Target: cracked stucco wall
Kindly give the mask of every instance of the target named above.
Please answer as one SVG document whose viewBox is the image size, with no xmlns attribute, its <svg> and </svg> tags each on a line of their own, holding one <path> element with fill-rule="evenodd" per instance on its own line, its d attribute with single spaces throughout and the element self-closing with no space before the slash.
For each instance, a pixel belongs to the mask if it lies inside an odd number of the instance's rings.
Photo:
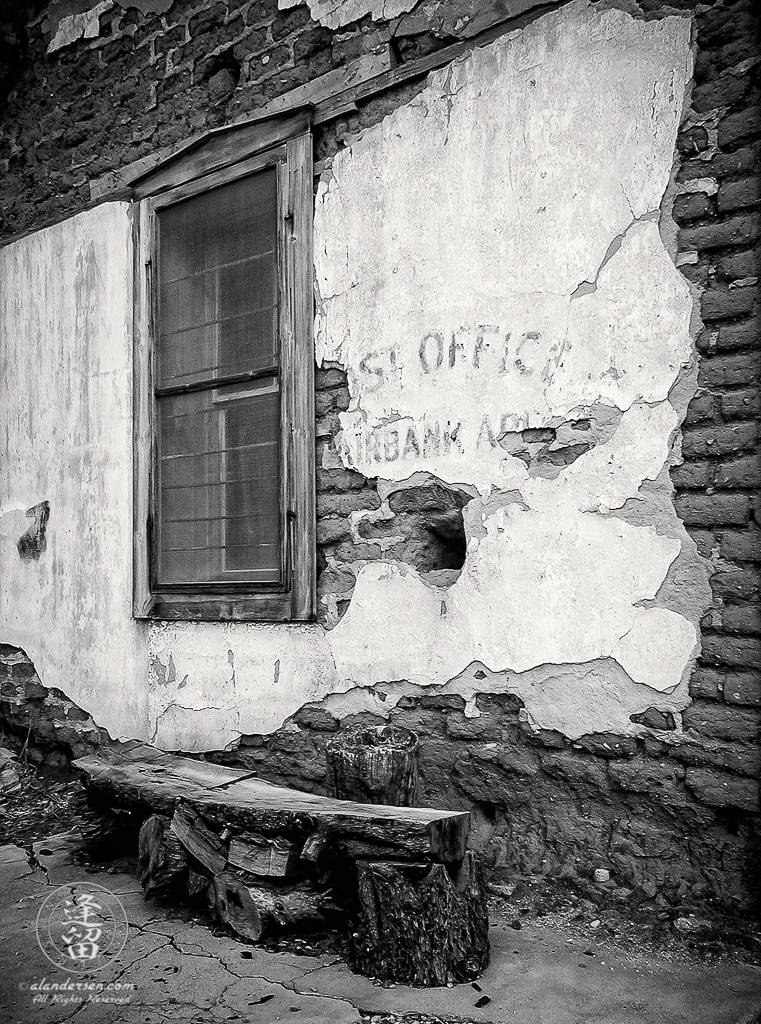
<svg viewBox="0 0 761 1024">
<path fill-rule="evenodd" d="M 637 732 L 629 716 L 654 705 L 677 713 L 688 704 L 687 681 L 698 647 L 697 623 L 710 601 L 706 568 L 674 512 L 668 467 L 678 456 L 678 426 L 695 386 L 692 297 L 663 240 L 658 215 L 669 190 L 677 128 L 692 69 L 689 19 L 674 16 L 648 22 L 574 2 L 432 74 L 424 91 L 338 154 L 320 184 L 315 213 L 318 361 L 346 368 L 351 399 L 331 462 L 378 479 L 384 516 L 392 489 L 435 479 L 473 496 L 463 510 L 468 547 L 464 568 L 434 579 L 389 560 L 362 563 L 348 610 L 336 626 L 136 622 L 131 621 L 129 368 L 130 268 L 128 216 L 114 203 L 22 240 L 3 250 L 8 362 L 22 411 L 4 411 L 16 447 L 6 506 L 20 519 L 4 517 L 2 558 L 11 583 L 2 629 L 31 656 L 43 680 L 64 690 L 116 736 L 144 736 L 167 748 L 220 749 L 247 733 L 271 733 L 306 702 L 386 713 L 407 686 L 441 686 L 464 695 L 474 716 L 476 693 L 510 691 L 523 698 L 530 723 L 575 737 L 595 731 Z M 41 303 L 16 300 L 58 276 L 57 262 L 91 246 L 95 251 L 85 305 L 94 320 L 80 329 L 82 297 L 60 277 L 60 321 Z M 98 401 L 94 412 L 52 386 L 53 372 L 40 376 L 30 361 L 47 335 Z M 49 499 L 48 551 L 36 563 L 20 565 L 15 547 L 26 508 Z M 85 434 L 79 458 L 94 451 L 88 471 L 65 460 L 77 431 Z M 530 432 L 555 431 L 542 459 Z M 564 458 L 582 426 L 589 440 Z M 118 356 L 109 374 L 98 367 L 107 352 Z M 73 404 L 71 424 L 59 414 Z"/>
</svg>

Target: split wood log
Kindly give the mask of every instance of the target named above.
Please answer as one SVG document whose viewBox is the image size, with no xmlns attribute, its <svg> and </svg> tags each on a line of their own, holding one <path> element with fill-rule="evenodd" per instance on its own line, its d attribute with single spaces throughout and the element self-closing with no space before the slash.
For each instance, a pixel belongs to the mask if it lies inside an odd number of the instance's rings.
<svg viewBox="0 0 761 1024">
<path fill-rule="evenodd" d="M 327 744 L 326 751 L 328 774 L 334 796 L 340 799 L 396 806 L 411 806 L 415 802 L 418 780 L 418 736 L 409 730 L 390 726 L 373 726 L 346 730 L 339 733 Z"/>
<path fill-rule="evenodd" d="M 301 841 L 321 827 L 328 829 L 334 841 L 355 840 L 393 850 L 395 859 L 429 859 L 456 864 L 464 856 L 470 820 L 469 812 L 365 804 L 337 800 L 275 786 L 252 777 L 250 772 L 163 753 L 144 744 L 133 744 L 116 751 L 105 749 L 74 762 L 93 794 L 119 807 L 149 809 L 171 816 L 179 803 L 188 803 L 210 823 L 240 831 L 251 831 L 270 836 L 284 836 Z"/>
<path fill-rule="evenodd" d="M 214 876 L 225 868 L 228 857 L 228 844 L 220 836 L 209 828 L 194 808 L 186 804 L 179 804 L 175 810 L 172 819 L 172 828 L 188 852 Z"/>
<path fill-rule="evenodd" d="M 188 894 L 191 899 L 202 899 L 206 898 L 210 887 L 212 883 L 212 879 L 200 865 L 193 865 L 191 861 L 188 871 L 188 879 L 187 884 Z"/>
<path fill-rule="evenodd" d="M 168 818 L 161 815 L 152 815 L 142 825 L 139 835 L 139 855 L 140 879 L 146 899 L 155 894 L 167 893 L 185 883 L 188 866 L 188 856 L 187 851 L 174 831 Z"/>
<path fill-rule="evenodd" d="M 243 833 L 231 839 L 228 856 L 228 862 L 231 866 L 236 867 L 258 876 L 277 878 L 293 877 L 299 874 L 300 846 L 281 838 L 271 839 L 252 833 Z"/>
<path fill-rule="evenodd" d="M 324 925 L 325 921 L 321 909 L 325 899 L 320 893 L 305 888 L 277 889 L 263 886 L 244 879 L 229 870 L 215 876 L 208 895 L 210 911 L 215 919 L 230 926 L 238 934 L 252 941 L 258 941 L 262 934 L 275 930 Z"/>
<path fill-rule="evenodd" d="M 490 952 L 488 916 L 485 885 L 481 863 L 477 854 L 469 851 L 453 878 L 445 865 L 357 861 L 360 914 L 354 949 L 355 966 L 363 974 L 383 981 L 418 986 L 436 986 L 475 980 L 488 965 Z"/>
</svg>

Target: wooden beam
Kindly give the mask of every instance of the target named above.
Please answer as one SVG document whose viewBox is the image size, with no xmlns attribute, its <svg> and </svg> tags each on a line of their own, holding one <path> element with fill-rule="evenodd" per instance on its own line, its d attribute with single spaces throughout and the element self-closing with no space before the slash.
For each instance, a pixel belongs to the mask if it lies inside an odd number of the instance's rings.
<svg viewBox="0 0 761 1024">
<path fill-rule="evenodd" d="M 251 831 L 271 836 L 309 837 L 314 832 L 327 837 L 331 846 L 357 842 L 399 851 L 399 856 L 430 859 L 447 863 L 463 860 L 470 823 L 470 812 L 363 804 L 304 793 L 273 785 L 252 777 L 249 772 L 167 754 L 156 755 L 154 748 L 137 746 L 125 755 L 108 749 L 73 762 L 85 779 L 88 789 L 113 805 L 171 816 L 179 803 L 185 800 L 211 823 L 229 827 L 234 831 Z"/>
</svg>

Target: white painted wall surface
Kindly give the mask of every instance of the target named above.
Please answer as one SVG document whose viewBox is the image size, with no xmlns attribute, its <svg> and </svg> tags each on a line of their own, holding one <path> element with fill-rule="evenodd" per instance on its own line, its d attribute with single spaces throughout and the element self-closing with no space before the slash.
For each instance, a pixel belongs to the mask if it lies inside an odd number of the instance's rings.
<svg viewBox="0 0 761 1024">
<path fill-rule="evenodd" d="M 368 563 L 361 567 L 349 610 L 337 626 L 133 622 L 131 615 L 131 238 L 126 207 L 111 203 L 0 250 L 4 402 L 0 419 L 6 457 L 2 478 L 0 640 L 24 647 L 47 685 L 58 686 L 116 736 L 146 737 L 169 749 L 219 749 L 245 733 L 272 732 L 304 703 L 325 700 L 335 710 L 387 710 L 408 684 L 438 684 L 466 695 L 508 689 L 524 698 L 529 720 L 573 737 L 598 730 L 633 731 L 629 716 L 653 704 L 677 711 L 688 703 L 686 681 L 698 643 L 696 625 L 709 600 L 706 572 L 673 509 L 667 467 L 692 380 L 691 295 L 663 245 L 655 218 L 667 187 L 684 91 L 691 73 L 690 22 L 677 16 L 648 22 L 574 3 L 434 74 L 423 92 L 337 156 L 318 190 L 314 245 L 320 294 L 316 355 L 347 367 L 352 400 L 335 460 L 378 478 L 381 495 L 416 473 L 463 485 L 475 495 L 464 511 L 469 548 L 463 572 L 449 587 L 434 587 L 406 564 Z M 587 417 L 614 424 L 595 447 L 553 476 L 539 476 L 498 442 L 502 434 Z M 38 562 L 21 561 L 15 544 L 28 525 L 24 510 L 45 498 L 51 502 L 48 549 Z"/>
</svg>

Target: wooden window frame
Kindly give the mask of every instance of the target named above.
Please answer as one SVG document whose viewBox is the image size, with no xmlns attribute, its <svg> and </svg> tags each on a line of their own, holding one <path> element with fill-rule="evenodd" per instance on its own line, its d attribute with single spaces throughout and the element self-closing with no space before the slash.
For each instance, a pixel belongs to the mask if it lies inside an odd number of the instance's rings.
<svg viewBox="0 0 761 1024">
<path fill-rule="evenodd" d="M 286 117 L 270 118 L 213 135 L 152 171 L 132 186 L 135 264 L 133 617 L 140 619 L 283 622 L 314 619 L 316 570 L 312 227 L 313 222 L 312 137 L 308 111 Z M 156 214 L 165 206 L 274 166 L 277 180 L 278 263 L 281 419 L 282 529 L 284 576 L 283 585 L 225 584 L 156 586 L 151 534 L 157 505 L 155 364 L 156 358 Z"/>
</svg>

